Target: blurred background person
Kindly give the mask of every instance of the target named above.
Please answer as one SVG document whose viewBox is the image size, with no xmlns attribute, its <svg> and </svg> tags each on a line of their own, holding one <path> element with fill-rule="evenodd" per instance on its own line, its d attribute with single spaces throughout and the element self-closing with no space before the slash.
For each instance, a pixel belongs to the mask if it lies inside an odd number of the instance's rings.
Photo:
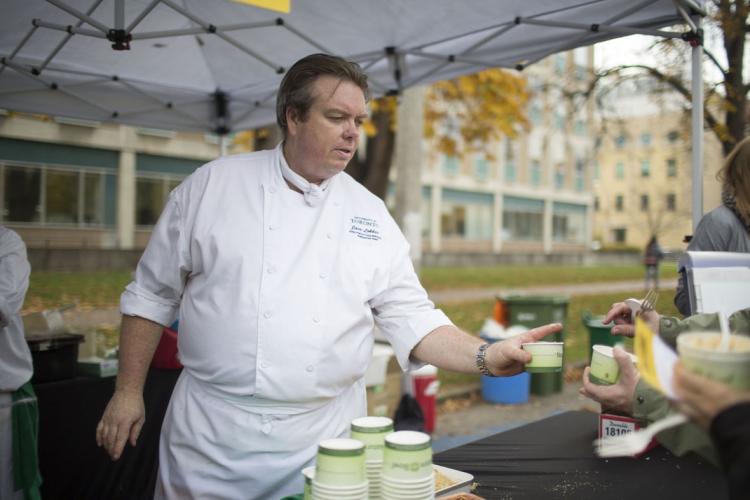
<svg viewBox="0 0 750 500">
<path fill-rule="evenodd" d="M 716 208 L 702 217 L 686 250 L 694 251 L 750 252 L 750 136 L 737 144 L 727 157 L 723 166 L 716 176 L 722 184 L 722 205 Z M 689 299 L 684 272 L 681 272 L 678 280 L 677 291 L 674 301 L 676 307 L 685 317 L 691 314 Z"/>
<path fill-rule="evenodd" d="M 659 264 L 662 259 L 664 254 L 658 242 L 656 235 L 652 235 L 646 247 L 644 254 L 644 264 L 646 269 L 645 282 L 645 288 L 653 287 L 653 288 L 658 290 L 659 286 Z"/>
</svg>

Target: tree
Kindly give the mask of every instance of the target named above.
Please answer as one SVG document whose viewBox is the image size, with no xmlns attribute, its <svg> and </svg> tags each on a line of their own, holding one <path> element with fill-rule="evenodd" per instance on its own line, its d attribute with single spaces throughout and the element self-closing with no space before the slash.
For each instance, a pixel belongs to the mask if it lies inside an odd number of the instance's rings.
<svg viewBox="0 0 750 500">
<path fill-rule="evenodd" d="M 705 24 L 705 40 L 717 44 L 705 43 L 702 47 L 705 58 L 719 76 L 716 82 L 709 81 L 705 93 L 704 115 L 706 124 L 720 142 L 725 156 L 748 132 L 748 106 L 747 99 L 750 83 L 744 76 L 745 43 L 750 29 L 747 18 L 750 14 L 750 0 L 714 0 L 706 3 L 708 14 Z M 589 95 L 605 81 L 621 81 L 646 75 L 654 79 L 680 94 L 689 102 L 692 98 L 689 79 L 688 62 L 690 55 L 690 45 L 681 40 L 670 39 L 656 42 L 653 48 L 663 53 L 666 64 L 660 67 L 643 64 L 622 65 L 601 71 L 596 74 L 588 91 Z M 716 44 L 723 54 L 711 49 Z"/>
<path fill-rule="evenodd" d="M 524 78 L 514 72 L 500 69 L 490 69 L 482 72 L 436 83 L 429 88 L 425 104 L 425 138 L 434 141 L 437 151 L 449 155 L 460 156 L 473 152 L 484 151 L 489 159 L 493 157 L 488 146 L 505 135 L 513 138 L 524 128 L 528 126 L 525 111 L 529 95 Z M 365 127 L 367 143 L 358 156 L 352 159 L 346 171 L 380 198 L 385 197 L 397 130 L 396 116 L 397 98 L 390 96 L 374 100 L 371 106 L 371 116 Z"/>
</svg>

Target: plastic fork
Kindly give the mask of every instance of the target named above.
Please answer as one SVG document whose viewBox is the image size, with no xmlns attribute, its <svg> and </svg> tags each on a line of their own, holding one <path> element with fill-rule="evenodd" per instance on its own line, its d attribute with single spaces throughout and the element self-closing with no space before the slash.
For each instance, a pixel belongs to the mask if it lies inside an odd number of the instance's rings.
<svg viewBox="0 0 750 500">
<path fill-rule="evenodd" d="M 633 318 L 646 312 L 654 310 L 659 294 L 652 288 L 650 288 L 644 298 L 640 300 L 632 298 L 626 299 L 625 302 L 629 307 Z"/>
<path fill-rule="evenodd" d="M 608 437 L 595 440 L 594 443 L 595 450 L 598 456 L 604 458 L 614 457 L 633 456 L 643 451 L 649 444 L 655 435 L 665 430 L 682 424 L 688 421 L 687 417 L 682 414 L 678 413 L 669 416 L 651 424 L 646 428 L 635 432 L 612 437 Z"/>
</svg>

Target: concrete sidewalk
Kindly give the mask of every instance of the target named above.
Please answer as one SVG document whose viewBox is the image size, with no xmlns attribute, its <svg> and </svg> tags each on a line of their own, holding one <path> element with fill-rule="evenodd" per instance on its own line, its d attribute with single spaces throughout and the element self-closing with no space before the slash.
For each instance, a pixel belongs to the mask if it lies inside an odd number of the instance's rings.
<svg viewBox="0 0 750 500">
<path fill-rule="evenodd" d="M 476 301 L 494 298 L 499 295 L 558 295 L 594 295 L 600 293 L 621 292 L 639 290 L 645 290 L 644 280 L 635 280 L 631 281 L 605 282 L 566 284 L 511 288 L 474 288 L 434 291 L 429 293 L 429 297 L 433 302 L 443 304 Z M 665 290 L 671 287 L 662 285 L 659 290 Z"/>
</svg>

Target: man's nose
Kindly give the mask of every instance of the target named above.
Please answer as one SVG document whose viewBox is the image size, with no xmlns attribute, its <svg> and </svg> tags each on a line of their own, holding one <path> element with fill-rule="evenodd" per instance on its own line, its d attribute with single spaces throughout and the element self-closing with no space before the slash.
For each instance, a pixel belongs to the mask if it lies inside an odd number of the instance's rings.
<svg viewBox="0 0 750 500">
<path fill-rule="evenodd" d="M 343 134 L 346 139 L 356 139 L 359 135 L 359 129 L 357 125 L 354 120 L 347 120 L 344 129 Z"/>
</svg>

